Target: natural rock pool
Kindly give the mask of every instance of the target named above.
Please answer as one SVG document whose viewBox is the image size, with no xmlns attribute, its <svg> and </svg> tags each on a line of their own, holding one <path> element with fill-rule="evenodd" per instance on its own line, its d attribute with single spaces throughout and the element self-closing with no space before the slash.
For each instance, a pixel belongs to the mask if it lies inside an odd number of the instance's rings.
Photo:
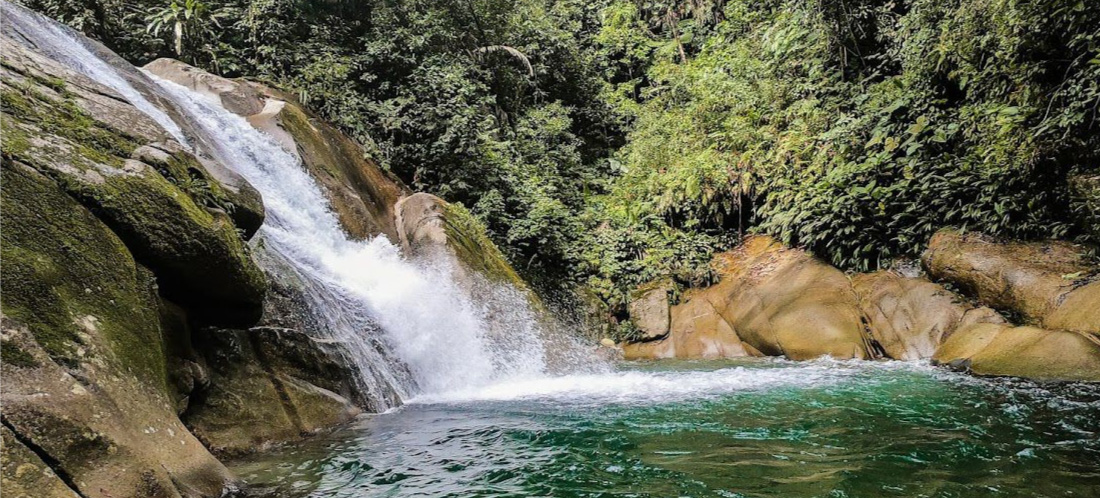
<svg viewBox="0 0 1100 498">
<path fill-rule="evenodd" d="M 1044 385 L 1020 380 L 974 378 L 915 363 L 816 360 L 808 362 L 754 359 L 741 361 L 622 364 L 614 372 L 510 382 L 475 391 L 420 398 L 389 412 L 364 418 L 352 426 L 299 445 L 235 464 L 234 470 L 255 486 L 270 490 L 273 496 L 357 497 L 362 496 L 762 496 L 807 497 L 927 496 L 932 497 L 1008 496 L 1100 496 L 1100 386 L 1085 384 Z"/>
</svg>

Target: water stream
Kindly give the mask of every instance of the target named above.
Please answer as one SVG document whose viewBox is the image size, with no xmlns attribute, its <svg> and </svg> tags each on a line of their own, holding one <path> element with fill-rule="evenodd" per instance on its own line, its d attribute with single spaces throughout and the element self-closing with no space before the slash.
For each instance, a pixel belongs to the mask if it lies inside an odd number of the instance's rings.
<svg viewBox="0 0 1100 498">
<path fill-rule="evenodd" d="M 636 364 L 553 372 L 547 357 L 568 340 L 547 347 L 545 332 L 516 291 L 503 287 L 476 302 L 451 279 L 451 269 L 441 262 L 410 261 L 384 236 L 361 242 L 347 238 L 320 189 L 293 154 L 212 100 L 170 82 L 157 80 L 156 91 L 179 108 L 167 114 L 67 30 L 5 4 L 5 14 L 33 44 L 75 70 L 117 91 L 182 141 L 188 141 L 248 180 L 263 194 L 267 216 L 254 245 L 262 260 L 299 280 L 323 334 L 345 344 L 370 403 L 386 413 L 365 417 L 356 425 L 293 448 L 235 464 L 235 470 L 250 483 L 277 496 L 353 497 L 377 496 L 1100 496 L 1100 386 L 1080 384 L 1049 386 L 1020 381 L 974 379 L 916 363 L 754 360 L 735 362 Z M 185 116 L 187 127 L 173 121 L 169 114 Z"/>
</svg>

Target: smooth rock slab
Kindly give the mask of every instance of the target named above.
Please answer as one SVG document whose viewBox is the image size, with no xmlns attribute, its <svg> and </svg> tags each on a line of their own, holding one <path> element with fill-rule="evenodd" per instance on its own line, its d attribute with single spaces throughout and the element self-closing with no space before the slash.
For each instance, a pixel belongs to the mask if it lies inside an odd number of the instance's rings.
<svg viewBox="0 0 1100 498">
<path fill-rule="evenodd" d="M 1031 379 L 1054 381 L 1100 381 L 1100 340 L 1089 334 L 1028 327 L 1014 327 L 1010 325 L 985 323 L 968 326 L 956 332 L 939 349 L 933 358 L 933 362 L 972 372 L 977 375 L 1026 377 Z"/>
</svg>

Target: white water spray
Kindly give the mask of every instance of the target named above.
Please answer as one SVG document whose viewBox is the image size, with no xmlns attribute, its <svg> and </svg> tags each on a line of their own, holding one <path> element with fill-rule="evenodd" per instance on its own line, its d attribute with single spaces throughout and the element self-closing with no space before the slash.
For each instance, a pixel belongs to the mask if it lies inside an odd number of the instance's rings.
<svg viewBox="0 0 1100 498">
<path fill-rule="evenodd" d="M 491 335 L 493 316 L 488 316 L 486 307 L 472 302 L 450 277 L 451 271 L 441 263 L 414 264 L 406 260 L 389 240 L 380 236 L 368 241 L 352 241 L 341 228 L 320 188 L 303 168 L 298 157 L 285 150 L 274 138 L 253 128 L 245 119 L 229 112 L 212 99 L 176 84 L 151 76 L 189 117 L 195 127 L 212 138 L 214 156 L 250 182 L 263 196 L 267 217 L 260 231 L 266 250 L 277 253 L 306 279 L 321 285 L 310 296 L 313 306 L 327 322 L 333 337 L 349 345 L 362 370 L 369 370 L 381 361 L 370 336 L 381 331 L 381 341 L 411 373 L 411 379 L 387 372 L 376 372 L 377 381 L 389 382 L 403 396 L 422 392 L 435 393 L 484 385 L 502 378 L 542 376 L 545 368 L 544 354 L 534 317 L 527 309 L 524 319 L 510 321 L 511 329 L 495 337 Z M 379 326 L 374 332 L 366 321 L 354 317 L 368 317 Z"/>
</svg>

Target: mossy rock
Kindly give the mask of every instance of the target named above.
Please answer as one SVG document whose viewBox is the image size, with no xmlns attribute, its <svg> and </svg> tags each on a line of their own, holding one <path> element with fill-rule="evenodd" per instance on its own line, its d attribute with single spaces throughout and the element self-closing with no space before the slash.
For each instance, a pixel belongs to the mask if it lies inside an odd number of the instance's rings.
<svg viewBox="0 0 1100 498">
<path fill-rule="evenodd" d="M 284 353 L 259 342 L 268 334 L 251 335 L 247 330 L 205 329 L 199 332 L 211 378 L 209 388 L 198 394 L 184 416 L 186 424 L 204 444 L 218 455 L 230 457 L 241 456 L 270 448 L 277 445 L 298 440 L 313 433 L 345 423 L 358 414 L 360 410 L 342 396 L 291 375 L 299 371 L 287 367 L 287 358 L 268 358 L 265 353 Z M 289 356 L 303 354 L 300 350 Z"/>
<path fill-rule="evenodd" d="M 123 101 L 101 101 L 89 88 L 72 86 L 72 91 L 59 92 L 38 82 L 36 69 L 15 54 L 13 65 L 5 64 L 2 91 L 5 135 L 11 134 L 16 140 L 3 146 L 5 160 L 27 165 L 53 180 L 111 228 L 138 261 L 155 272 L 162 294 L 192 309 L 197 317 L 224 325 L 250 325 L 259 319 L 265 287 L 264 276 L 254 261 L 230 214 L 236 211 L 235 196 L 208 176 L 195 158 L 175 145 L 141 146 L 149 137 L 144 130 L 158 127 Z M 127 121 L 102 117 L 114 114 L 126 117 Z M 137 157 L 152 161 L 156 167 L 131 158 Z M 259 228 L 257 221 L 249 229 Z"/>
<path fill-rule="evenodd" d="M 57 498 L 79 498 L 78 494 L 71 488 L 33 451 L 17 439 L 14 433 L 8 427 L 0 427 L 0 484 L 6 496 L 18 498 L 44 497 Z"/>
<path fill-rule="evenodd" d="M 218 100 L 226 110 L 246 118 L 256 128 L 275 138 L 287 149 L 300 157 L 305 168 L 321 187 L 342 226 L 352 238 L 361 239 L 382 234 L 397 242 L 398 237 L 394 222 L 394 206 L 401 196 L 408 194 L 407 188 L 395 177 L 379 167 L 359 144 L 333 126 L 320 119 L 299 103 L 294 96 L 259 83 L 242 79 L 229 79 L 209 73 L 177 60 L 161 58 L 147 64 L 144 69 L 162 78 Z"/>
<path fill-rule="evenodd" d="M 3 332 L 5 351 L 19 351 L 25 362 L 3 364 L 4 423 L 23 440 L 32 441 L 77 483 L 118 496 L 140 496 L 150 486 L 172 491 L 177 486 L 169 474 L 176 472 L 180 485 L 195 486 L 211 494 L 230 483 L 230 476 L 186 430 L 169 407 L 166 380 L 166 348 L 159 321 L 153 275 L 134 261 L 123 242 L 105 225 L 48 178 L 25 165 L 4 160 L 0 190 L 0 206 L 5 216 L 4 236 L 0 243 L 0 278 L 4 279 Z"/>
<path fill-rule="evenodd" d="M 491 282 L 507 284 L 530 295 L 533 302 L 538 301 L 525 282 L 512 267 L 496 245 L 489 239 L 485 227 L 461 205 L 448 203 L 433 195 L 425 193 L 417 193 L 401 199 L 396 208 L 398 230 L 403 247 L 410 255 L 420 257 L 438 257 L 440 251 L 453 255 L 462 266 L 459 270 L 470 271 Z M 466 282 L 468 287 L 475 287 L 475 282 Z M 457 275 L 461 279 L 469 276 Z"/>
<path fill-rule="evenodd" d="M 164 361 L 157 322 L 153 275 L 136 263 L 123 242 L 95 216 L 59 189 L 53 181 L 26 166 L 5 160 L 2 167 L 4 181 L 0 187 L 0 201 L 4 214 L 4 235 L 0 249 L 3 264 L 0 268 L 4 285 L 3 313 L 27 324 L 38 342 L 54 360 L 66 365 L 75 365 L 92 353 L 87 347 L 88 334 L 100 334 L 111 342 L 112 356 L 119 366 L 143 376 L 153 385 L 164 387 Z"/>
</svg>

